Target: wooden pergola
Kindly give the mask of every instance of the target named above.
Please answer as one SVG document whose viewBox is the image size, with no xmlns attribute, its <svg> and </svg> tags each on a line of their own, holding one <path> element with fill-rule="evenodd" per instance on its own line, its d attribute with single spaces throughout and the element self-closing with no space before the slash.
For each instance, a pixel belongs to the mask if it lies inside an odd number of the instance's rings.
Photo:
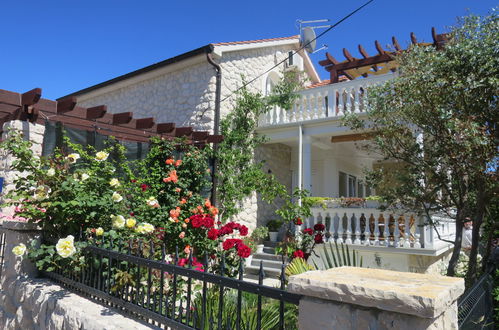
<svg viewBox="0 0 499 330">
<path fill-rule="evenodd" d="M 358 45 L 359 52 L 363 58 L 354 58 L 346 48 L 343 48 L 343 54 L 346 60 L 341 62 L 335 59 L 330 53 L 326 53 L 326 59 L 319 62 L 330 74 L 330 83 L 335 83 L 339 82 L 339 77 L 344 76 L 351 80 L 361 76 L 366 77 L 369 75 L 378 75 L 387 73 L 390 71 L 395 71 L 399 64 L 395 60 L 395 55 L 408 49 L 403 50 L 395 37 L 392 37 L 393 51 L 385 51 L 377 39 L 375 45 L 378 54 L 370 56 L 362 45 Z M 432 33 L 433 43 L 428 43 L 418 42 L 414 33 L 409 34 L 413 45 L 420 45 L 427 46 L 432 45 L 439 49 L 441 49 L 447 41 L 449 36 L 448 34 L 437 34 L 433 26 Z"/>
<path fill-rule="evenodd" d="M 173 139 L 177 137 L 186 137 L 186 143 L 202 147 L 208 143 L 220 143 L 224 138 L 220 135 L 210 135 L 208 131 L 196 131 L 191 127 L 176 127 L 175 123 L 156 123 L 154 118 L 133 118 L 133 112 L 107 113 L 107 106 L 103 105 L 88 108 L 77 106 L 77 100 L 74 96 L 57 101 L 41 98 L 42 91 L 39 87 L 21 94 L 0 89 L 0 133 L 4 123 L 13 120 L 22 120 L 42 124 L 48 121 L 59 123 L 65 126 L 86 131 L 97 132 L 102 135 L 113 136 L 120 140 L 136 142 L 148 142 L 150 137 L 154 136 L 169 139 Z"/>
</svg>

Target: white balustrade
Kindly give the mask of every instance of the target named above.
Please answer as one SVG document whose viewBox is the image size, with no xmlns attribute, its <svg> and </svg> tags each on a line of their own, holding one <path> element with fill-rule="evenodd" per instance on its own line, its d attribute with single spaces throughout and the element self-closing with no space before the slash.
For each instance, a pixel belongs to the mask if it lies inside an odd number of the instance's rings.
<svg viewBox="0 0 499 330">
<path fill-rule="evenodd" d="M 321 223 L 325 225 L 324 240 L 330 242 L 369 246 L 392 248 L 419 249 L 435 249 L 439 243 L 437 236 L 432 234 L 434 228 L 424 225 L 424 219 L 416 216 L 416 214 L 385 211 L 369 208 L 317 208 L 312 209 L 312 216 L 304 221 L 304 228 L 313 228 L 315 224 Z M 453 239 L 453 223 L 451 219 L 441 217 L 436 219 L 437 223 L 435 228 L 443 239 Z"/>
<path fill-rule="evenodd" d="M 273 108 L 267 113 L 262 115 L 260 121 L 260 126 L 273 126 L 282 124 L 315 120 L 328 117 L 341 117 L 350 113 L 355 113 L 359 114 L 365 112 L 368 107 L 367 102 L 367 92 L 370 87 L 378 85 L 395 77 L 397 74 L 386 74 L 377 76 L 332 84 L 306 89 L 298 92 L 298 96 L 291 110 L 286 110 L 278 108 Z M 326 97 L 327 99 L 327 108 L 326 105 Z"/>
</svg>

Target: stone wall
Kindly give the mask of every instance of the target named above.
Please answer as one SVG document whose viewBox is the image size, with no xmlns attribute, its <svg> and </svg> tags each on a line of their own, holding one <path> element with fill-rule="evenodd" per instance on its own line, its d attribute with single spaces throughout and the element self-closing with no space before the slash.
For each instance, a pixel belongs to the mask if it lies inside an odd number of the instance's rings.
<svg viewBox="0 0 499 330">
<path fill-rule="evenodd" d="M 414 330 L 433 329 L 457 330 L 457 300 L 464 291 L 464 279 L 422 274 L 405 273 L 383 270 L 349 267 L 340 267 L 322 271 L 313 271 L 290 277 L 288 287 L 289 291 L 303 295 L 299 304 L 299 310 L 298 325 L 300 330 L 317 329 L 340 329 L 344 330 L 371 329 L 410 329 Z"/>
</svg>

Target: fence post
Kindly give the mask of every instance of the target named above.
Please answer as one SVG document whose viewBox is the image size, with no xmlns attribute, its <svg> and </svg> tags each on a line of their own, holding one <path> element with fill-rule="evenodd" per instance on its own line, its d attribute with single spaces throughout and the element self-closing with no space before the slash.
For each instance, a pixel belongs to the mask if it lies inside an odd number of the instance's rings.
<svg viewBox="0 0 499 330">
<path fill-rule="evenodd" d="M 413 330 L 432 329 L 458 329 L 457 306 L 457 300 L 464 291 L 464 279 L 434 275 L 399 272 L 385 270 L 350 267 L 340 267 L 322 271 L 313 271 L 290 277 L 288 290 L 304 296 L 300 301 L 299 308 L 299 330 L 316 329 L 407 329 Z"/>
</svg>

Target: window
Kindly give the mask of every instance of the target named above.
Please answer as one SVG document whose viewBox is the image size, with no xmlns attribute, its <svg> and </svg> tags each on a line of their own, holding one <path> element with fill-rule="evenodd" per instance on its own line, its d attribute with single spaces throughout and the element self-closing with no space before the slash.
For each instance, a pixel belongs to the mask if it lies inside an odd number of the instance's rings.
<svg viewBox="0 0 499 330">
<path fill-rule="evenodd" d="M 291 52 L 288 52 L 288 65 L 291 66 L 294 64 L 293 59 L 293 51 L 289 51 Z"/>
</svg>

